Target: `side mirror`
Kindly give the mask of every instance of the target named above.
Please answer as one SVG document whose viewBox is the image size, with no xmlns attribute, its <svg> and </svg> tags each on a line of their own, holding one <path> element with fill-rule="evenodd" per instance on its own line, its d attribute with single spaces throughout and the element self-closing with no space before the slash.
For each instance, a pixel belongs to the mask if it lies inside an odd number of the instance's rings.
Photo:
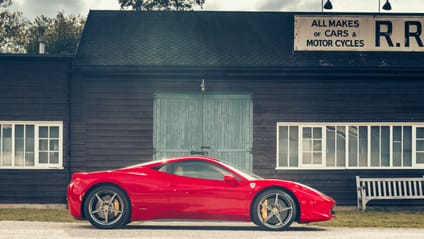
<svg viewBox="0 0 424 239">
<path fill-rule="evenodd" d="M 228 185 L 235 186 L 239 185 L 239 181 L 232 175 L 225 175 L 224 178 L 224 182 L 228 184 Z"/>
</svg>

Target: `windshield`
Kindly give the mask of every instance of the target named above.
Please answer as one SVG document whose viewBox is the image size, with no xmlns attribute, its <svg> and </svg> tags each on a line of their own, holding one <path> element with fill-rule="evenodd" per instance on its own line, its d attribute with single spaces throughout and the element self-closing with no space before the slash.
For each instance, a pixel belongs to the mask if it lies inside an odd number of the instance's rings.
<svg viewBox="0 0 424 239">
<path fill-rule="evenodd" d="M 263 179 L 263 178 L 257 175 L 247 171 L 244 169 L 239 168 L 239 167 L 232 164 L 228 162 L 219 160 L 218 161 L 224 164 L 232 170 L 234 171 L 245 178 L 249 180 L 258 180 Z"/>
</svg>

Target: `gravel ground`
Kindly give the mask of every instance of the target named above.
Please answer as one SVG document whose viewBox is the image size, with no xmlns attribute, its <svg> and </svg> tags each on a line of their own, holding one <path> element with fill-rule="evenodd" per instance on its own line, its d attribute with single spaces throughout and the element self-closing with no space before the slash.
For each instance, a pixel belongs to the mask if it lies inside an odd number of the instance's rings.
<svg viewBox="0 0 424 239">
<path fill-rule="evenodd" d="M 253 224 L 248 223 L 210 222 L 183 222 L 169 221 L 137 223 L 131 224 L 124 229 L 112 230 L 100 230 L 92 228 L 88 223 L 57 223 L 35 222 L 0 221 L 0 238 L 15 239 L 65 239 L 69 238 L 78 239 L 105 238 L 123 238 L 127 239 L 136 238 L 158 239 L 165 238 L 190 239 L 228 238 L 241 239 L 272 239 L 291 238 L 296 239 L 300 238 L 305 239 L 330 239 L 334 238 L 341 239 L 357 239 L 361 238 L 382 239 L 419 238 L 424 238 L 424 229 L 395 229 L 367 228 L 323 228 L 314 226 L 300 225 L 294 225 L 290 230 L 281 232 L 275 232 L 261 231 Z"/>
</svg>

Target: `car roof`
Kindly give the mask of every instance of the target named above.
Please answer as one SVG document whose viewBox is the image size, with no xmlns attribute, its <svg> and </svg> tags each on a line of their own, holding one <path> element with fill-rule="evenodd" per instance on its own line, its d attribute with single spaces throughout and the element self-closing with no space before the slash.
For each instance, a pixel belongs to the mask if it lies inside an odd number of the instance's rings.
<svg viewBox="0 0 424 239">
<path fill-rule="evenodd" d="M 215 162 L 219 162 L 219 160 L 215 158 L 203 156 L 179 156 L 181 157 L 177 157 L 167 158 L 159 160 L 155 160 L 140 164 L 132 166 L 129 167 L 153 167 L 158 166 L 163 164 L 168 163 L 183 161 L 189 161 L 193 160 L 204 161 Z"/>
</svg>

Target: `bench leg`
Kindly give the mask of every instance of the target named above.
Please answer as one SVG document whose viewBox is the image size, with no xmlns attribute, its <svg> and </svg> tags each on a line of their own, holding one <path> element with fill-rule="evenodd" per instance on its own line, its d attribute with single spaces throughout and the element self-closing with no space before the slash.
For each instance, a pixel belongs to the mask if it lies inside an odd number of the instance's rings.
<svg viewBox="0 0 424 239">
<path fill-rule="evenodd" d="M 366 211 L 366 207 L 367 201 L 364 197 L 362 200 L 362 211 Z"/>
<path fill-rule="evenodd" d="M 360 201 L 362 201 L 360 196 L 360 192 L 358 190 L 357 199 L 357 210 L 362 210 L 362 202 Z"/>
<path fill-rule="evenodd" d="M 358 210 L 365 211 L 366 209 L 366 205 L 368 201 L 364 196 L 365 196 L 365 189 L 363 188 L 358 188 L 357 191 L 357 206 Z"/>
</svg>

